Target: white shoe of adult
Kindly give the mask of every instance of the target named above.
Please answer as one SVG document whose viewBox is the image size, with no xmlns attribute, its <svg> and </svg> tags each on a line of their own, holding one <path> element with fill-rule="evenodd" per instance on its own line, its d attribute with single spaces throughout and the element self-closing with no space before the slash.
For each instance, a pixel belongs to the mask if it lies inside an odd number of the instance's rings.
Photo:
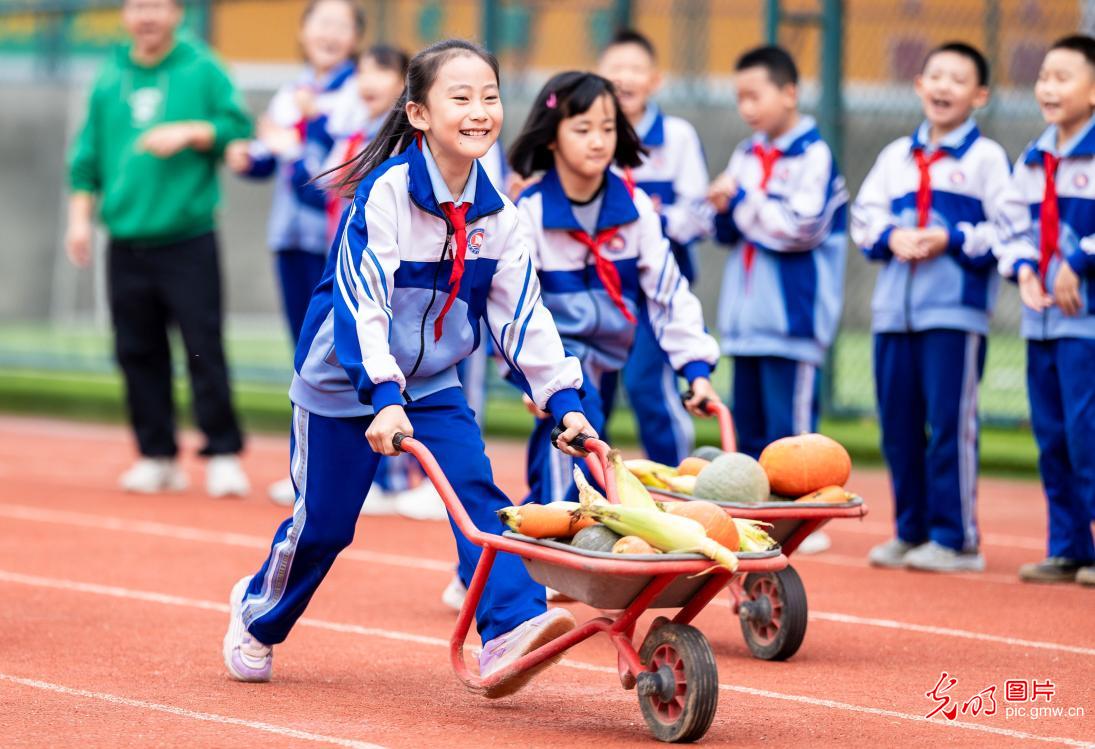
<svg viewBox="0 0 1095 749">
<path fill-rule="evenodd" d="M 796 553 L 808 555 L 821 553 L 827 550 L 831 547 L 831 538 L 824 532 L 819 530 L 813 532 L 804 539 L 796 549 Z"/>
<path fill-rule="evenodd" d="M 427 480 L 423 480 L 417 487 L 398 493 L 396 500 L 397 511 L 401 516 L 418 520 L 445 520 L 449 517 L 444 503 L 433 484 Z"/>
<path fill-rule="evenodd" d="M 119 477 L 119 487 L 125 491 L 135 493 L 152 494 L 169 491 L 183 491 L 188 487 L 189 483 L 186 475 L 178 465 L 175 459 L 167 457 L 142 457 Z"/>
<path fill-rule="evenodd" d="M 267 492 L 269 499 L 275 504 L 282 506 L 290 506 L 294 504 L 296 495 L 292 480 L 291 478 L 285 478 L 269 485 Z"/>
<path fill-rule="evenodd" d="M 399 492 L 387 492 L 374 482 L 370 488 L 360 511 L 360 515 L 367 516 L 391 516 L 399 514 L 398 504 Z"/>
<path fill-rule="evenodd" d="M 250 491 L 250 484 L 237 455 L 213 455 L 208 461 L 206 476 L 206 489 L 209 496 L 217 498 L 232 496 L 242 497 L 247 495 Z"/>
<path fill-rule="evenodd" d="M 462 609 L 467 593 L 467 589 L 462 582 L 458 575 L 454 575 L 452 579 L 444 590 L 441 596 L 441 601 L 445 606 L 458 612 Z"/>
</svg>

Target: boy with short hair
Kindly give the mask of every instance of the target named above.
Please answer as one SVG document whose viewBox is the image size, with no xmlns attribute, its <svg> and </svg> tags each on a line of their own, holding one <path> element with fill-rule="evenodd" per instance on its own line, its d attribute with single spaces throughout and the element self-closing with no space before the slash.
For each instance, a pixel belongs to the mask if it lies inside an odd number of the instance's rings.
<svg viewBox="0 0 1095 749">
<path fill-rule="evenodd" d="M 731 246 L 724 276 L 718 318 L 724 353 L 734 357 L 732 399 L 740 451 L 756 456 L 769 443 L 785 436 L 816 431 L 818 416 L 818 374 L 837 329 L 842 302 L 844 272 L 847 192 L 831 151 L 819 133 L 814 119 L 798 111 L 798 72 L 791 55 L 780 47 L 766 46 L 744 53 L 734 66 L 740 116 L 756 133 L 736 148 L 724 173 L 712 184 L 710 199 L 718 212 L 714 223 L 718 240 Z"/>
<path fill-rule="evenodd" d="M 613 82 L 624 115 L 635 128 L 648 152 L 641 165 L 630 171 L 635 184 L 651 197 L 661 216 L 662 227 L 683 276 L 691 283 L 695 276 L 694 244 L 709 233 L 710 213 L 705 204 L 708 175 L 701 143 L 694 127 L 684 119 L 664 114 L 652 98 L 662 83 L 655 48 L 648 38 L 632 29 L 618 32 L 600 55 L 599 73 Z M 641 316 L 633 348 L 622 377 L 648 458 L 675 466 L 693 449 L 694 433 L 691 418 L 681 404 L 676 376 L 658 346 L 648 320 Z M 606 423 L 611 411 L 616 390 L 616 372 L 603 378 L 601 393 L 605 404 Z"/>
<path fill-rule="evenodd" d="M 891 473 L 895 505 L 896 537 L 870 550 L 870 564 L 883 567 L 908 567 L 937 572 L 978 572 L 984 570 L 975 515 L 978 462 L 978 386 L 983 370 L 989 321 L 997 290 L 992 249 L 998 238 L 994 222 L 1009 176 L 1009 160 L 1002 146 L 980 134 L 972 114 L 989 100 L 989 67 L 983 55 L 969 44 L 951 41 L 930 51 L 914 84 L 926 117 L 911 136 L 902 137 L 884 148 L 864 182 L 852 210 L 852 237 L 868 259 L 882 263 L 873 296 L 874 367 L 883 452 Z"/>
<path fill-rule="evenodd" d="M 1023 310 L 1021 333 L 1027 340 L 1027 378 L 1033 431 L 1039 448 L 1039 467 L 1048 503 L 1049 523 L 1047 559 L 1020 567 L 1019 579 L 1035 582 L 1075 582 L 1095 586 L 1095 553 L 1091 525 L 1095 515 L 1095 284 L 1092 277 L 1095 272 L 1095 39 L 1077 34 L 1057 40 L 1045 56 L 1034 92 L 1048 127 L 1018 159 L 1007 196 L 1002 224 L 1007 230 L 999 249 L 1001 274 L 1018 281 Z"/>
</svg>

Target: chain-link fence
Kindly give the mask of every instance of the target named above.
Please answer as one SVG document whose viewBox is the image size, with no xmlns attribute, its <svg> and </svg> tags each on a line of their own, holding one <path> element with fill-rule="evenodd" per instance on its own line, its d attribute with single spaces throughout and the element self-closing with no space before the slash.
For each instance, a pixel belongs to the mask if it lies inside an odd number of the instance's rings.
<svg viewBox="0 0 1095 749">
<path fill-rule="evenodd" d="M 915 128 L 921 116 L 911 83 L 927 50 L 944 40 L 965 39 L 984 49 L 993 66 L 993 103 L 978 117 L 984 131 L 1003 144 L 1013 159 L 1042 126 L 1031 90 L 1043 52 L 1054 38 L 1091 25 L 1093 0 L 625 0 L 367 0 L 368 42 L 383 41 L 413 50 L 444 36 L 486 39 L 501 58 L 507 117 L 504 137 L 513 137 L 538 86 L 557 69 L 594 67 L 598 50 L 620 24 L 631 24 L 653 38 L 666 78 L 659 98 L 665 109 L 696 124 L 713 174 L 724 167 L 735 144 L 749 134 L 734 111 L 731 69 L 735 57 L 747 48 L 775 37 L 795 54 L 804 75 L 803 106 L 820 117 L 842 155 L 841 164 L 853 196 L 883 145 Z M 0 367 L 105 371 L 111 368 L 100 272 L 77 272 L 66 263 L 61 246 L 64 212 L 64 147 L 83 116 L 87 86 L 104 51 L 120 39 L 116 0 L 0 1 L 0 216 L 5 250 L 0 259 Z M 221 225 L 233 359 L 238 378 L 284 382 L 290 362 L 264 235 L 270 190 L 226 176 Z M 277 85 L 290 78 L 299 66 L 296 31 L 305 0 L 217 0 L 187 4 L 189 31 L 205 37 L 228 60 L 255 113 L 260 111 Z M 828 404 L 831 413 L 869 413 L 874 410 L 869 328 L 874 269 L 854 251 L 849 253 L 844 325 L 833 355 Z M 1024 349 L 1017 335 L 1019 305 L 1013 289 L 1004 284 L 997 309 L 982 396 L 982 413 L 994 421 L 1025 419 Z M 702 271 L 696 288 L 711 318 L 715 310 L 724 254 L 712 244 L 701 249 Z"/>
</svg>

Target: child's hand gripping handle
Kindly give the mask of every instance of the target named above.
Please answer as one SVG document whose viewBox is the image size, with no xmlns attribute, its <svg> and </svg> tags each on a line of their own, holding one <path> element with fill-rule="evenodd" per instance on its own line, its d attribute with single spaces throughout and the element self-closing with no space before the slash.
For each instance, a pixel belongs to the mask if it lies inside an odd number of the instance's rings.
<svg viewBox="0 0 1095 749">
<path fill-rule="evenodd" d="M 719 424 L 721 447 L 725 452 L 737 452 L 736 439 L 732 415 L 728 407 L 722 402 L 708 398 L 704 398 L 698 403 L 698 408 L 709 415 L 716 416 Z M 682 403 L 686 405 L 695 395 L 690 388 L 681 395 Z"/>
<path fill-rule="evenodd" d="M 713 411 L 711 407 L 713 402 L 710 398 L 703 398 L 698 404 L 698 409 L 711 415 Z M 694 398 L 695 395 L 691 387 L 681 394 L 681 401 L 683 405 L 687 407 L 690 401 Z"/>
<path fill-rule="evenodd" d="M 587 440 L 593 438 L 589 435 L 580 432 L 568 443 L 573 447 L 579 450 L 586 451 L 585 444 Z M 561 424 L 555 426 L 551 433 L 550 439 L 552 446 L 558 448 L 558 441 L 561 435 L 565 432 L 565 428 Z"/>
</svg>

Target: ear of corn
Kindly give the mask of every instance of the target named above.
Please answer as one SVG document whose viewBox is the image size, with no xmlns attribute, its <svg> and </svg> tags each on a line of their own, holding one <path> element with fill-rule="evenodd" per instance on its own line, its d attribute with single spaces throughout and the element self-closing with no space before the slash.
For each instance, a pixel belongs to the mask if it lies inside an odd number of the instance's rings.
<svg viewBox="0 0 1095 749">
<path fill-rule="evenodd" d="M 627 468 L 643 485 L 654 488 L 669 488 L 669 479 L 679 476 L 676 468 L 645 459 L 633 459 L 622 462 Z"/>
<path fill-rule="evenodd" d="M 679 494 L 693 495 L 697 479 L 696 475 L 682 475 L 678 476 L 666 477 L 665 479 L 668 489 Z"/>
<path fill-rule="evenodd" d="M 777 543 L 762 527 L 771 527 L 771 524 L 753 520 L 734 518 L 734 522 L 737 527 L 740 539 L 740 550 L 746 552 L 763 552 L 775 547 Z"/>
<path fill-rule="evenodd" d="M 621 505 L 656 510 L 657 506 L 644 485 L 625 465 L 618 450 L 611 450 L 608 455 L 609 465 L 615 476 L 617 491 Z"/>
<path fill-rule="evenodd" d="M 735 553 L 707 537 L 704 527 L 692 519 L 665 513 L 656 507 L 652 508 L 605 504 L 583 505 L 583 512 L 622 536 L 637 536 L 661 551 L 683 553 L 700 553 L 732 572 L 737 569 L 738 561 Z"/>
<path fill-rule="evenodd" d="M 597 504 L 607 504 L 607 499 L 590 484 L 579 467 L 575 466 L 573 469 L 574 480 L 579 492 L 579 506 L 584 508 L 588 505 Z"/>
</svg>

